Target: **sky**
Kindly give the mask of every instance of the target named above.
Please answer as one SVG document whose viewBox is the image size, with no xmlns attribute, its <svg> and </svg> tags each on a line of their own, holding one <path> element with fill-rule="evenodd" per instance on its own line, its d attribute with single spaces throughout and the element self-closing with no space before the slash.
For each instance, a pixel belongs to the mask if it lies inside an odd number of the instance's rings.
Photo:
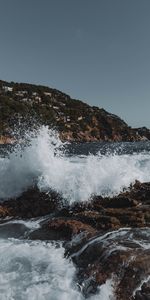
<svg viewBox="0 0 150 300">
<path fill-rule="evenodd" d="M 46 85 L 53 87 L 67 93 L 73 98 L 80 99 L 94 106 L 102 107 L 108 111 L 117 114 L 122 118 L 131 126 L 135 127 L 146 126 L 150 128 L 150 0 L 0 0 L 0 79 L 8 81 L 25 82 Z"/>
</svg>

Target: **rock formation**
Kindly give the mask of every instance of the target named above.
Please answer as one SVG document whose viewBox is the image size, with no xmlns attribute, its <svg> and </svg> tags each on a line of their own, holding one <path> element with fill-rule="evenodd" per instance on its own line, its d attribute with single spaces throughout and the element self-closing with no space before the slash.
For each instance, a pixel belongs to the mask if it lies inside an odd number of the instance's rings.
<svg viewBox="0 0 150 300">
<path fill-rule="evenodd" d="M 124 300 L 128 299 L 132 300 L 149 299 L 150 293 L 149 286 L 149 282 L 145 283 L 140 287 L 141 282 L 150 276 L 150 249 L 147 231 L 150 226 L 150 183 L 141 183 L 137 181 L 128 190 L 112 198 L 104 198 L 100 196 L 93 197 L 92 201 L 84 203 L 76 203 L 69 207 L 60 195 L 53 191 L 49 191 L 49 193 L 41 192 L 35 187 L 31 188 L 16 199 L 8 199 L 7 201 L 1 202 L 0 211 L 1 222 L 5 222 L 5 218 L 22 218 L 26 219 L 43 216 L 47 216 L 41 223 L 41 227 L 28 234 L 30 239 L 58 240 L 63 241 L 67 256 L 71 257 L 73 262 L 76 267 L 76 279 L 83 294 L 87 297 L 96 293 L 102 284 L 111 279 L 114 279 L 114 291 L 117 300 Z M 141 241 L 145 241 L 143 245 Z"/>
</svg>

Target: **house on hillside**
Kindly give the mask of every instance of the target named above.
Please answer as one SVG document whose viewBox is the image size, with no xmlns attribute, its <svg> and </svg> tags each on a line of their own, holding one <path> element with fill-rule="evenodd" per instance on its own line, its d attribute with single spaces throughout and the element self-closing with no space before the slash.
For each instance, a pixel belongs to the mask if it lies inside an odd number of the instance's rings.
<svg viewBox="0 0 150 300">
<path fill-rule="evenodd" d="M 13 87 L 7 86 L 3 86 L 3 90 L 6 92 L 12 92 L 13 91 Z"/>
<path fill-rule="evenodd" d="M 45 97 L 46 96 L 50 96 L 51 98 L 52 94 L 53 93 L 48 92 L 44 92 Z"/>
<path fill-rule="evenodd" d="M 34 97 L 38 96 L 38 93 L 36 92 L 32 92 L 32 96 Z"/>
<path fill-rule="evenodd" d="M 59 110 L 59 107 L 57 106 L 53 106 L 53 109 L 58 110 Z"/>
<path fill-rule="evenodd" d="M 79 118 L 78 116 L 78 121 L 82 120 L 83 118 L 81 115 Z"/>
<path fill-rule="evenodd" d="M 23 96 L 29 93 L 25 90 L 22 91 L 17 91 L 15 94 L 18 96 Z"/>
<path fill-rule="evenodd" d="M 64 122 L 70 122 L 71 121 L 70 116 L 65 116 L 64 118 Z"/>
<path fill-rule="evenodd" d="M 42 101 L 41 97 L 40 96 L 36 96 L 34 99 L 35 102 L 37 103 L 41 103 Z"/>
</svg>

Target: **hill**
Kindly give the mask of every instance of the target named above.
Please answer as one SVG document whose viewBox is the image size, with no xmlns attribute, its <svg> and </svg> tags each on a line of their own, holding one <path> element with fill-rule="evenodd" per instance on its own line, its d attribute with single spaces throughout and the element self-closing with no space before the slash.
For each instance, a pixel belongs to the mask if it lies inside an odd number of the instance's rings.
<svg viewBox="0 0 150 300">
<path fill-rule="evenodd" d="M 20 124 L 26 122 L 30 128 L 33 124 L 32 118 L 36 119 L 41 123 L 57 129 L 59 131 L 61 140 L 80 141 L 134 141 L 146 139 L 150 140 L 150 130 L 144 127 L 142 128 L 130 128 L 122 119 L 115 115 L 107 112 L 103 108 L 93 107 L 79 100 L 73 99 L 68 95 L 58 90 L 50 88 L 45 86 L 22 83 L 7 82 L 0 80 L 0 142 L 2 143 L 9 142 L 16 125 L 20 126 Z"/>
</svg>

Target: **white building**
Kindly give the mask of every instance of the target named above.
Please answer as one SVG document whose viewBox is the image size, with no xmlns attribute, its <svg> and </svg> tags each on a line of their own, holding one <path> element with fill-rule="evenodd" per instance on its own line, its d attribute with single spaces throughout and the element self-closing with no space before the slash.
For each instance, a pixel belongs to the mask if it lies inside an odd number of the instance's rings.
<svg viewBox="0 0 150 300">
<path fill-rule="evenodd" d="M 53 109 L 59 110 L 59 107 L 55 106 L 53 106 Z"/>
<path fill-rule="evenodd" d="M 23 96 L 29 93 L 26 91 L 17 91 L 16 94 L 18 96 Z"/>
<path fill-rule="evenodd" d="M 41 97 L 40 96 L 36 96 L 34 99 L 36 100 L 34 101 L 41 102 Z"/>
<path fill-rule="evenodd" d="M 13 91 L 13 87 L 5 86 L 3 86 L 3 90 L 6 92 L 12 92 Z"/>
<path fill-rule="evenodd" d="M 43 93 L 47 96 L 50 96 L 51 98 L 52 95 L 53 94 L 49 92 L 45 92 Z"/>
<path fill-rule="evenodd" d="M 69 116 L 65 117 L 67 116 L 64 117 L 64 122 L 70 122 L 70 120 L 71 120 Z"/>
</svg>

